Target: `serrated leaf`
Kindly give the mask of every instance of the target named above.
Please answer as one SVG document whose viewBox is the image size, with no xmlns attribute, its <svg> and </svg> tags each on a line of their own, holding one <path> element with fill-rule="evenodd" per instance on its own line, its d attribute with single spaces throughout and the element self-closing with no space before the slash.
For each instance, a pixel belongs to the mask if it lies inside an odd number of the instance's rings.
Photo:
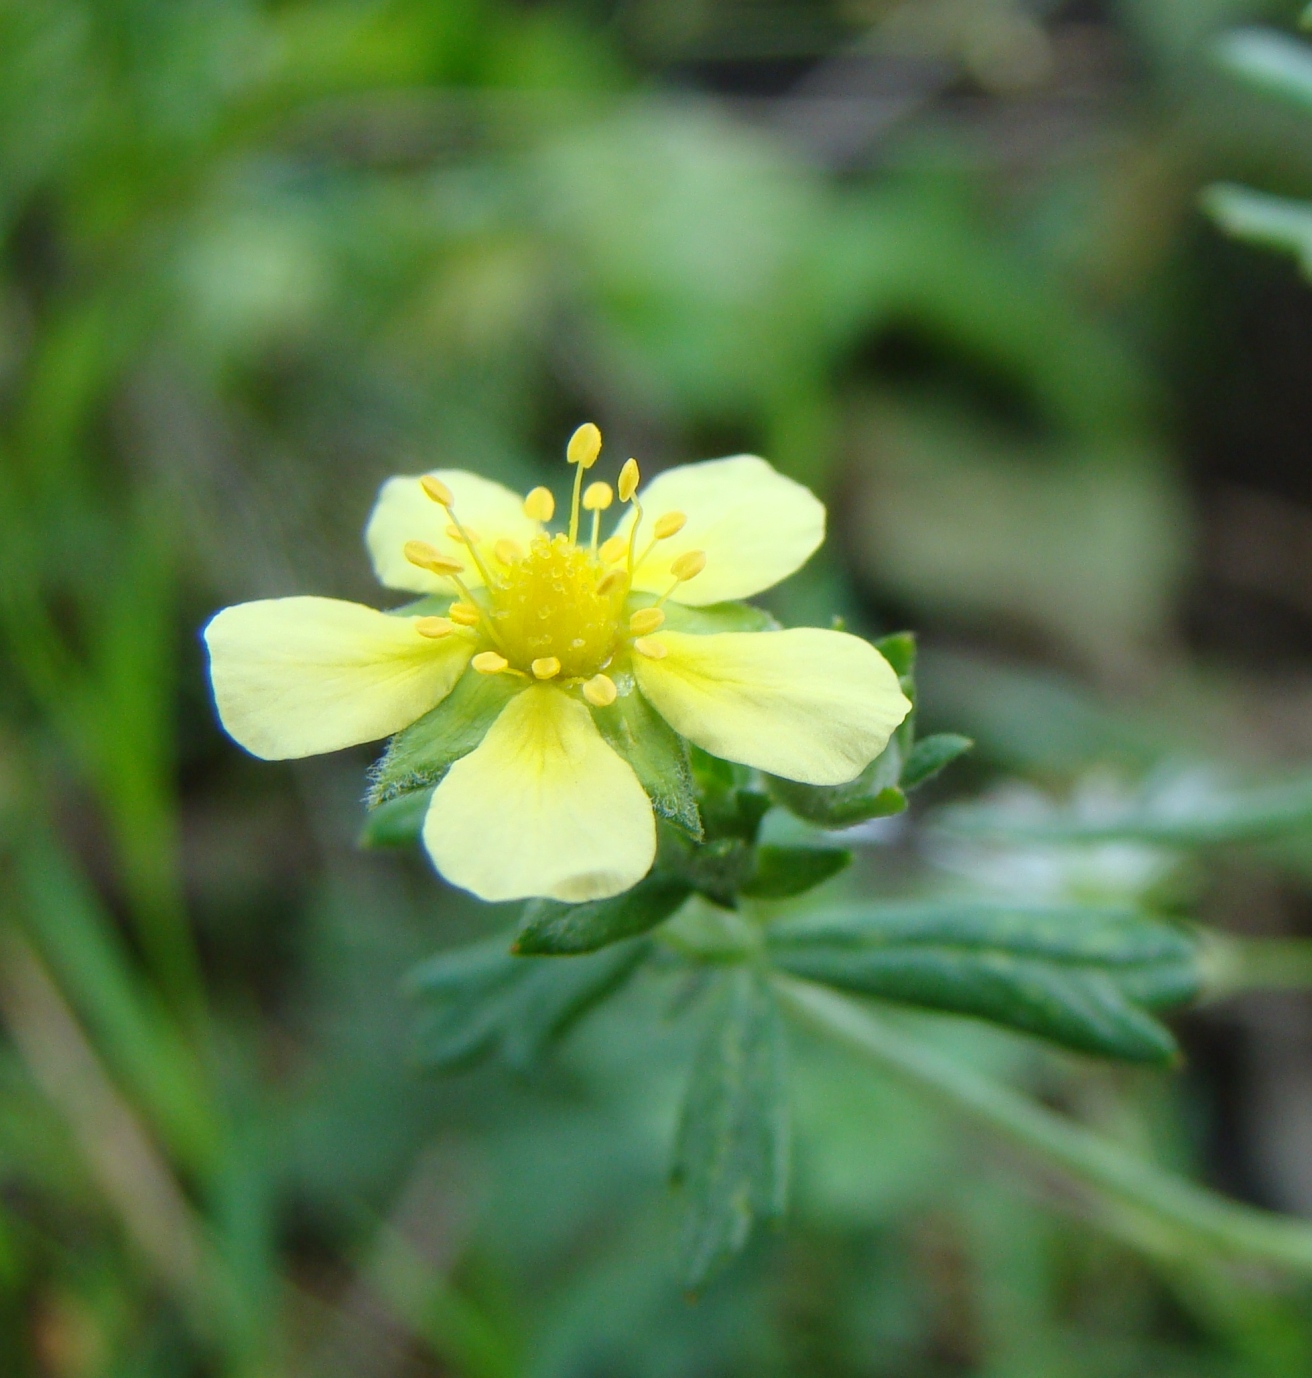
<svg viewBox="0 0 1312 1378">
<path fill-rule="evenodd" d="M 783 970 L 833 986 L 906 1003 L 980 1017 L 1087 1052 L 1134 1061 L 1163 1062 L 1176 1055 L 1175 1039 L 1150 1013 L 1194 998 L 1202 981 L 1196 940 L 1183 928 L 1127 909 L 931 900 L 917 904 L 855 907 L 771 926 L 766 935 L 772 960 Z"/>
<path fill-rule="evenodd" d="M 972 749 L 974 744 L 970 738 L 952 733 L 940 733 L 922 739 L 915 743 L 902 768 L 899 787 L 905 792 L 916 788 L 936 775 L 953 761 Z"/>
<path fill-rule="evenodd" d="M 1225 232 L 1236 238 L 1290 254 L 1297 258 L 1304 276 L 1312 279 L 1312 207 L 1309 203 L 1270 195 L 1232 184 L 1217 184 L 1207 189 L 1202 198 L 1203 208 Z"/>
<path fill-rule="evenodd" d="M 383 803 L 368 813 L 358 840 L 361 846 L 373 848 L 402 846 L 411 844 L 419 837 L 432 796 L 432 790 L 420 790 L 399 795 Z"/>
<path fill-rule="evenodd" d="M 789 1151 L 789 1115 L 783 1035 L 774 994 L 764 974 L 751 966 L 735 966 L 721 974 L 691 1073 L 679 1127 L 672 1176 L 685 1197 L 677 1250 L 677 1271 L 684 1287 L 695 1289 L 745 1245 L 756 1221 L 780 1218 L 786 1205 Z"/>
<path fill-rule="evenodd" d="M 845 849 L 768 845 L 755 848 L 755 865 L 752 874 L 740 885 L 740 894 L 754 898 L 769 899 L 789 898 L 805 893 L 845 869 L 852 862 L 852 853 Z"/>
<path fill-rule="evenodd" d="M 526 904 L 513 949 L 522 954 L 557 955 L 586 953 L 647 932 L 674 913 L 691 892 L 688 884 L 654 873 L 625 893 L 610 898 L 573 905 L 548 899 L 531 900 Z"/>
<path fill-rule="evenodd" d="M 606 708 L 592 708 L 593 718 L 607 743 L 630 764 L 659 815 L 675 823 L 695 838 L 702 837 L 702 826 L 687 746 L 650 704 L 636 687 L 630 687 Z"/>
<path fill-rule="evenodd" d="M 453 763 L 476 748 L 505 704 L 522 687 L 523 681 L 508 675 L 483 675 L 471 669 L 466 671 L 446 699 L 390 740 L 386 750 L 371 772 L 368 800 L 372 808 L 408 792 L 430 788 L 439 783 Z"/>
<path fill-rule="evenodd" d="M 850 827 L 873 818 L 900 813 L 907 807 L 906 797 L 898 785 L 902 770 L 902 747 L 895 736 L 884 751 L 853 781 L 834 786 L 812 786 L 771 776 L 766 777 L 767 789 L 774 800 L 793 814 L 822 828 L 835 829 Z"/>
<path fill-rule="evenodd" d="M 436 957 L 416 968 L 407 979 L 407 991 L 422 1008 L 416 1038 L 419 1061 L 442 1071 L 468 1064 L 496 1052 L 515 1070 L 529 1070 L 548 1046 L 592 1007 L 618 988 L 650 952 L 650 943 L 642 938 L 614 945 L 601 952 L 568 959 L 516 956 L 508 950 L 504 936 Z"/>
<path fill-rule="evenodd" d="M 1258 28 L 1243 28 L 1226 33 L 1217 41 L 1216 52 L 1223 66 L 1253 88 L 1287 101 L 1312 113 L 1312 52 L 1306 44 L 1276 31 Z"/>
</svg>

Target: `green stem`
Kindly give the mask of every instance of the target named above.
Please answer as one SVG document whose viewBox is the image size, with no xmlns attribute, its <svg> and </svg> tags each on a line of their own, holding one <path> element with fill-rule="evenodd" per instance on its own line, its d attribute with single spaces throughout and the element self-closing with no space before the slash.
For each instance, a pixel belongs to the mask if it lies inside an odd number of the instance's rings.
<svg viewBox="0 0 1312 1378">
<path fill-rule="evenodd" d="M 1312 940 L 1296 938 L 1237 938 L 1209 932 L 1204 936 L 1201 958 L 1203 973 L 1201 998 L 1205 1000 L 1221 999 L 1253 990 L 1312 989 Z"/>
<path fill-rule="evenodd" d="M 1220 1253 L 1268 1263 L 1312 1277 L 1312 1225 L 1239 1204 L 1163 1170 L 1006 1085 L 952 1059 L 906 1033 L 872 1009 L 833 991 L 795 978 L 777 976 L 777 987 L 784 1004 L 806 1023 L 955 1110 L 966 1113 L 1028 1151 L 1052 1164 L 1158 1228 L 1154 1246 L 1187 1257 L 1187 1251 L 1201 1243 Z"/>
</svg>

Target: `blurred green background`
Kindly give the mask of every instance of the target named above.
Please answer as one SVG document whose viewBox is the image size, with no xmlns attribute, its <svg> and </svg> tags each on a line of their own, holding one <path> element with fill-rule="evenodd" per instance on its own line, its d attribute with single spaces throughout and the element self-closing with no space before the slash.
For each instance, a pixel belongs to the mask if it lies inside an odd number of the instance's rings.
<svg viewBox="0 0 1312 1378">
<path fill-rule="evenodd" d="M 789 1221 L 692 1301 L 670 1280 L 669 1140 L 693 1031 L 658 978 L 643 979 L 587 1021 L 531 1076 L 495 1065 L 438 1080 L 417 1069 L 400 977 L 414 961 L 508 920 L 442 887 L 420 856 L 359 851 L 365 751 L 285 766 L 251 761 L 213 723 L 197 630 L 217 607 L 250 597 L 313 592 L 378 602 L 359 534 L 380 480 L 434 465 L 476 468 L 521 488 L 562 478 L 563 440 L 585 418 L 646 468 L 751 449 L 812 486 L 831 504 L 831 544 L 772 604 L 782 619 L 922 631 L 921 689 L 928 726 L 973 734 L 979 749 L 905 819 L 868 827 L 860 865 L 834 893 L 942 882 L 1029 895 L 1146 895 L 1239 933 L 1312 934 L 1312 848 L 1295 840 L 1189 859 L 1137 844 L 1003 849 L 939 841 L 925 821 L 949 796 L 984 793 L 1025 814 L 1069 795 L 1094 810 L 1143 786 L 1169 793 L 1312 759 L 1312 300 L 1293 263 L 1225 240 L 1197 210 L 1201 188 L 1221 177 L 1296 196 L 1312 193 L 1312 137 L 1297 115 L 1244 90 L 1215 61 L 1216 35 L 1242 22 L 1292 28 L 1295 7 L 1226 0 L 320 0 L 0 0 L 0 1369 L 6 1377 L 682 1378 L 686 1375 L 1290 1375 L 1312 1365 L 1312 1308 L 1306 1296 L 1108 1236 L 1080 1201 L 843 1055 L 796 1039 L 797 1190 Z M 1020 1078 L 1100 1128 L 1237 1196 L 1312 1213 L 1312 1008 L 1296 993 L 1222 1003 L 1179 1023 L 1190 1057 L 1177 1078 L 1051 1055 L 961 1020 L 926 1020 L 924 1035 Z"/>
</svg>

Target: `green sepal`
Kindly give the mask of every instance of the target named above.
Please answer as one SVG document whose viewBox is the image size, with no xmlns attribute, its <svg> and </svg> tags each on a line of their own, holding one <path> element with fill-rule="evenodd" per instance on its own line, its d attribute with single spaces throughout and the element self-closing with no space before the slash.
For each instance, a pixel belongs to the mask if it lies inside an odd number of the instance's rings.
<svg viewBox="0 0 1312 1378">
<path fill-rule="evenodd" d="M 372 769 L 367 800 L 372 808 L 401 795 L 437 785 L 453 763 L 476 748 L 508 700 L 523 687 L 523 680 L 511 675 L 485 675 L 468 668 L 445 700 L 391 739 L 384 754 Z"/>
<path fill-rule="evenodd" d="M 672 1178 L 684 1197 L 677 1249 L 677 1272 L 683 1287 L 694 1291 L 745 1245 L 756 1222 L 781 1218 L 786 1204 L 789 1163 L 789 1104 L 783 1034 L 772 987 L 762 971 L 739 963 L 721 974 L 695 1058 L 683 1106 L 672 1166 Z"/>
<path fill-rule="evenodd" d="M 896 738 L 853 781 L 833 786 L 808 785 L 774 776 L 766 776 L 766 785 L 772 798 L 791 813 L 822 828 L 835 829 L 850 827 L 873 818 L 894 815 L 907 808 L 906 795 L 899 786 L 902 770 L 902 750 Z"/>
<path fill-rule="evenodd" d="M 791 846 L 761 845 L 754 850 L 755 865 L 752 873 L 740 886 L 739 893 L 752 898 L 771 899 L 789 898 L 805 893 L 845 869 L 852 861 L 852 853 L 844 849 Z"/>
<path fill-rule="evenodd" d="M 873 644 L 888 662 L 900 680 L 913 677 L 915 667 L 917 646 L 914 632 L 898 632 L 875 640 Z"/>
<path fill-rule="evenodd" d="M 528 955 L 559 955 L 588 953 L 647 932 L 672 915 L 691 892 L 687 883 L 654 873 L 623 894 L 575 905 L 547 899 L 531 899 L 525 906 L 512 951 Z"/>
<path fill-rule="evenodd" d="M 962 900 L 851 908 L 770 926 L 765 935 L 773 963 L 792 974 L 868 995 L 983 1018 L 1089 1053 L 1139 1062 L 1169 1062 L 1177 1056 L 1176 1040 L 1150 1013 L 1195 998 L 1201 983 L 1198 941 L 1186 929 L 1131 909 L 1067 905 L 1034 905 Z"/>
<path fill-rule="evenodd" d="M 753 850 L 750 844 L 738 837 L 714 837 L 698 844 L 678 830 L 662 824 L 658 830 L 658 851 L 655 866 L 656 873 L 678 882 L 727 907 L 733 908 L 743 883 L 752 872 Z"/>
<path fill-rule="evenodd" d="M 456 598 L 455 594 L 441 593 L 425 595 L 399 607 L 387 610 L 390 615 L 411 617 L 422 616 L 446 615 Z"/>
<path fill-rule="evenodd" d="M 416 1053 L 421 1064 L 446 1071 L 496 1053 L 515 1070 L 531 1070 L 551 1043 L 590 1009 L 622 985 L 652 950 L 649 940 L 639 938 L 564 962 L 546 957 L 521 957 L 508 952 L 504 936 L 474 946 L 441 954 L 420 965 L 407 977 L 407 993 L 422 1007 L 416 1034 Z"/>
<path fill-rule="evenodd" d="M 779 623 L 767 612 L 746 603 L 733 601 L 699 607 L 690 607 L 668 601 L 662 605 L 666 615 L 664 629 L 701 635 L 740 632 L 760 632 L 779 629 Z M 652 605 L 657 601 L 655 596 L 636 595 L 630 598 L 627 605 L 633 610 Z"/>
<path fill-rule="evenodd" d="M 704 834 L 686 744 L 651 706 L 636 687 L 626 685 L 623 693 L 607 708 L 592 707 L 592 716 L 606 742 L 630 764 L 658 814 L 683 828 L 690 836 L 700 839 Z"/>
<path fill-rule="evenodd" d="M 902 768 L 899 787 L 905 792 L 915 789 L 935 776 L 953 761 L 973 749 L 974 743 L 972 739 L 955 733 L 940 733 L 923 738 L 914 744 Z"/>
<path fill-rule="evenodd" d="M 409 845 L 419 838 L 432 796 L 432 789 L 412 791 L 389 799 L 368 813 L 358 840 L 360 846 L 371 848 L 395 847 Z"/>
</svg>

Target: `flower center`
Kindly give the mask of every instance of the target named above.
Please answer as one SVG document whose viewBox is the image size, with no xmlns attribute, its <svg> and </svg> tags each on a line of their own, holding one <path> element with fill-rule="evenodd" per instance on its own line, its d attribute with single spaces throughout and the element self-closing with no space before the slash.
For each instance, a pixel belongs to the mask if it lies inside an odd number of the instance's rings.
<svg viewBox="0 0 1312 1378">
<path fill-rule="evenodd" d="M 587 677 L 602 669 L 612 656 L 621 635 L 626 581 L 612 579 L 599 589 L 606 569 L 588 549 L 571 543 L 565 534 L 536 536 L 526 554 L 506 566 L 497 582 L 488 588 L 494 634 L 511 666 L 528 672 L 534 662 L 555 658 L 564 677 Z"/>
</svg>

